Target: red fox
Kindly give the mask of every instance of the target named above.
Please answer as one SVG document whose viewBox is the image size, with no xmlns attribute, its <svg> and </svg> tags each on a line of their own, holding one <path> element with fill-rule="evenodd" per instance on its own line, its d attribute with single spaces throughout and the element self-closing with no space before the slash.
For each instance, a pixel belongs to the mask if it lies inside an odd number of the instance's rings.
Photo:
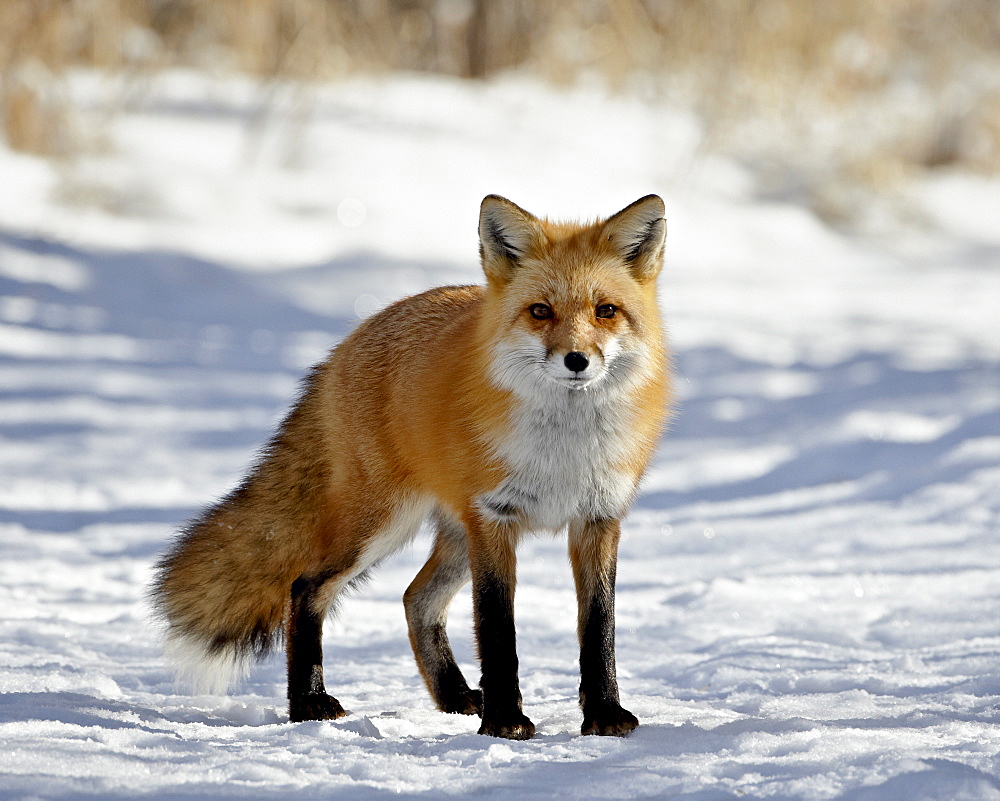
<svg viewBox="0 0 1000 801">
<path fill-rule="evenodd" d="M 615 665 L 614 594 L 620 526 L 663 429 L 670 407 L 668 361 L 656 296 L 666 228 L 663 201 L 651 194 L 603 221 L 584 225 L 541 220 L 502 197 L 490 195 L 481 203 L 480 254 L 487 285 L 442 287 L 399 301 L 364 321 L 306 378 L 303 393 L 240 486 L 187 526 L 159 563 L 151 592 L 154 608 L 166 622 L 168 642 L 207 664 L 238 670 L 285 639 L 290 720 L 335 719 L 347 713 L 324 685 L 321 624 L 340 592 L 413 538 L 422 521 L 431 519 L 437 532 L 431 555 L 403 595 L 409 635 L 418 668 L 439 710 L 481 716 L 481 734 L 514 739 L 531 738 L 535 726 L 522 711 L 513 611 L 516 547 L 524 532 L 568 528 L 569 555 L 577 589 L 583 734 L 627 735 L 639 721 L 620 704 Z M 470 579 L 481 676 L 479 689 L 471 689 L 456 663 L 446 632 L 448 603 Z"/>
</svg>

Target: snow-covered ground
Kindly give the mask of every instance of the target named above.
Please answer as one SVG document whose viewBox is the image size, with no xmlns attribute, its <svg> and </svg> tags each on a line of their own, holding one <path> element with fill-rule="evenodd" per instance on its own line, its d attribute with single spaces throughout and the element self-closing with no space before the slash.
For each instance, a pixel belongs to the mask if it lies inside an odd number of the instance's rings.
<svg viewBox="0 0 1000 801">
<path fill-rule="evenodd" d="M 103 144 L 75 160 L 51 163 L 0 152 L 0 798 L 513 798 L 1000 800 L 1000 183 L 953 174 L 924 179 L 907 190 L 907 225 L 864 238 L 838 234 L 801 207 L 759 199 L 752 170 L 701 152 L 698 123 L 683 113 L 587 91 L 559 93 L 513 78 L 482 87 L 444 80 L 396 78 L 319 89 L 213 80 L 176 72 L 149 84 L 115 87 L 83 74 L 74 89 L 85 99 L 120 95 L 127 110 L 108 122 Z M 284 712 L 284 667 L 276 656 L 227 697 L 193 696 L 175 686 L 143 599 L 152 563 L 183 519 L 233 485 L 294 396 L 301 372 L 361 318 L 390 300 L 437 284 L 478 281 L 476 219 L 481 196 L 495 191 L 540 214 L 586 217 L 609 213 L 654 190 L 667 201 L 669 230 L 662 298 L 675 352 L 680 407 L 625 532 L 619 571 L 618 650 L 622 698 L 643 723 L 629 739 L 580 737 L 573 586 L 561 539 L 534 539 L 522 547 L 517 610 L 523 696 L 539 735 L 525 743 L 478 737 L 478 720 L 434 712 L 410 656 L 400 596 L 427 551 L 426 535 L 385 566 L 327 630 L 327 681 L 352 714 L 337 722 L 289 724 Z M 450 626 L 460 662 L 475 677 L 468 592 L 456 601 Z"/>
</svg>

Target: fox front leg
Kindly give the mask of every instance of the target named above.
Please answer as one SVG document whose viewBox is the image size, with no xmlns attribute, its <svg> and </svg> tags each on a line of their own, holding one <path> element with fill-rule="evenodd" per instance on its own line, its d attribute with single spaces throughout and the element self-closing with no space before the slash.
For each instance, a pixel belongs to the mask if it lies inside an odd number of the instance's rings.
<svg viewBox="0 0 1000 801">
<path fill-rule="evenodd" d="M 534 736 L 535 726 L 522 712 L 522 699 L 519 687 L 513 604 L 516 568 L 515 548 L 517 532 L 505 525 L 487 522 L 474 512 L 467 519 L 469 554 L 472 573 L 475 630 L 481 664 L 482 722 L 479 733 L 508 739 L 525 740 Z"/>
<path fill-rule="evenodd" d="M 637 718 L 620 704 L 616 672 L 614 616 L 615 584 L 618 542 L 620 538 L 620 520 L 577 520 L 569 527 L 569 547 L 577 593 L 581 675 L 580 700 L 584 717 L 581 733 L 624 736 L 639 726 Z"/>
</svg>

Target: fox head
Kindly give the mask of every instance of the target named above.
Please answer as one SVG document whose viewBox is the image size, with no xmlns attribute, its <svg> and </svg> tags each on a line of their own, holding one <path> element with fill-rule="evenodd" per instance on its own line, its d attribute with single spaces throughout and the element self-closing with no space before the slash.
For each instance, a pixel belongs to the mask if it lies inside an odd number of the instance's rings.
<svg viewBox="0 0 1000 801">
<path fill-rule="evenodd" d="M 504 198 L 491 194 L 482 202 L 479 227 L 482 266 L 487 279 L 486 307 L 493 348 L 491 370 L 493 383 L 524 397 L 553 390 L 573 391 L 629 385 L 642 378 L 652 360 L 662 357 L 662 336 L 656 297 L 656 279 L 662 267 L 666 225 L 663 201 L 656 195 L 648 195 L 608 218 L 591 224 L 555 223 L 538 218 Z"/>
</svg>

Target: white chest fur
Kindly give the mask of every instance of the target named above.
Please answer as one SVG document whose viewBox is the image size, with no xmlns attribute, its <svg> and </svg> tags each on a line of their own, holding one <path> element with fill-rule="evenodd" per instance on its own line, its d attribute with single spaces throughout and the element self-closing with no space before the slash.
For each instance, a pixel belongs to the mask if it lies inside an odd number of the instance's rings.
<svg viewBox="0 0 1000 801">
<path fill-rule="evenodd" d="M 621 517 L 632 501 L 636 488 L 636 478 L 618 468 L 630 445 L 631 414 L 621 397 L 610 398 L 602 393 L 582 390 L 559 390 L 533 401 L 522 400 L 505 435 L 490 444 L 509 469 L 509 476 L 496 489 L 479 497 L 479 508 L 486 516 L 499 521 L 522 519 L 532 528 L 557 529 L 576 517 L 593 519 Z"/>
</svg>

